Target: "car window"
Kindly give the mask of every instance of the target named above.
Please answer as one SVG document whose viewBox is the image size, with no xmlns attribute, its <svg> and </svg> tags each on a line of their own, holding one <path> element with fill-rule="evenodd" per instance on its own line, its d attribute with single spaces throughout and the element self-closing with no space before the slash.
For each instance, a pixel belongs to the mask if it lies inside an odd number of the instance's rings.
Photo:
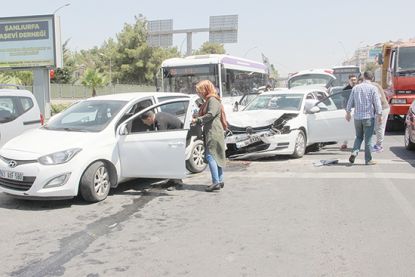
<svg viewBox="0 0 415 277">
<path fill-rule="evenodd" d="M 179 101 L 181 102 L 168 103 L 159 105 L 158 108 L 153 109 L 142 114 L 138 115 L 138 117 L 133 119 L 133 122 L 140 120 L 142 124 L 140 128 L 134 128 L 134 122 L 131 131 L 133 133 L 148 131 L 166 131 L 174 129 L 183 129 L 186 118 L 187 111 L 188 109 L 189 101 Z M 143 116 L 151 112 L 155 117 L 155 122 L 148 121 L 148 116 Z"/>
<path fill-rule="evenodd" d="M 127 102 L 126 101 L 108 100 L 86 100 L 78 103 L 70 107 L 58 115 L 43 128 L 54 130 L 76 131 L 87 132 L 98 132 L 104 129 L 112 120 L 115 116 Z"/>
<path fill-rule="evenodd" d="M 301 107 L 303 96 L 302 94 L 265 94 L 267 95 L 262 94 L 262 95 L 257 96 L 254 100 L 250 102 L 244 110 L 246 111 L 253 110 L 260 110 L 264 109 L 271 110 L 288 110 L 299 111 Z"/>
<path fill-rule="evenodd" d="M 34 105 L 33 100 L 31 98 L 27 97 L 19 97 L 19 99 L 21 103 L 23 110 L 23 112 L 25 112 L 31 109 Z"/>
<path fill-rule="evenodd" d="M 332 111 L 340 109 L 343 109 L 342 105 L 340 105 L 336 104 L 335 100 L 338 101 L 339 101 L 339 94 L 334 94 L 325 98 L 319 102 L 315 105 L 319 107 L 321 112 L 328 111 Z"/>
<path fill-rule="evenodd" d="M 2 96 L 4 97 L 0 97 L 0 123 L 10 122 L 11 121 L 15 119 L 19 115 L 18 112 L 16 100 L 16 97 L 8 96 Z"/>
</svg>

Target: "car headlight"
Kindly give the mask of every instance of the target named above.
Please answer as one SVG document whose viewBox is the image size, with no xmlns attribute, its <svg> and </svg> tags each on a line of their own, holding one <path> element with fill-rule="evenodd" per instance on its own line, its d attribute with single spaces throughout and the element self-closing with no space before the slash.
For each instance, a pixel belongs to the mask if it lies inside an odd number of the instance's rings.
<svg viewBox="0 0 415 277">
<path fill-rule="evenodd" d="M 44 165 L 51 165 L 62 164 L 67 162 L 73 158 L 76 154 L 82 150 L 81 148 L 74 148 L 62 151 L 43 156 L 38 159 L 39 163 L 43 164 Z"/>
</svg>

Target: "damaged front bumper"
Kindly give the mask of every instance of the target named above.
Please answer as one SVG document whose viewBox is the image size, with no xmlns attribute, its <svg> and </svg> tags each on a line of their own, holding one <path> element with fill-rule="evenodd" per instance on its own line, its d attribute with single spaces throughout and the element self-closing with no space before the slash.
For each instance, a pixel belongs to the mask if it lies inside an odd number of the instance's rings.
<svg viewBox="0 0 415 277">
<path fill-rule="evenodd" d="M 250 134 L 246 133 L 238 134 L 230 134 L 224 139 L 227 146 L 226 155 L 231 159 L 254 159 L 279 155 L 290 155 L 294 153 L 295 144 L 296 138 L 298 134 L 299 130 L 291 130 L 287 133 L 277 133 L 271 129 L 269 130 Z"/>
</svg>

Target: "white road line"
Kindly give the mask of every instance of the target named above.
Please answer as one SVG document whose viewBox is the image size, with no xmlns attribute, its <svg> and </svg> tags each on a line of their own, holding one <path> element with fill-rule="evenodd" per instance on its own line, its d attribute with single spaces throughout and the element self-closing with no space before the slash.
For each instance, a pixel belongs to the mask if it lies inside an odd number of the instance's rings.
<svg viewBox="0 0 415 277">
<path fill-rule="evenodd" d="M 228 171 L 227 173 L 225 168 L 225 173 L 227 177 L 259 178 L 284 178 L 317 179 L 360 179 L 367 178 L 374 179 L 415 179 L 415 173 L 402 173 L 380 172 L 376 173 L 372 172 L 323 172 L 325 173 L 319 172 L 273 172 L 261 171 L 256 173 L 243 171 L 234 172 Z"/>
</svg>

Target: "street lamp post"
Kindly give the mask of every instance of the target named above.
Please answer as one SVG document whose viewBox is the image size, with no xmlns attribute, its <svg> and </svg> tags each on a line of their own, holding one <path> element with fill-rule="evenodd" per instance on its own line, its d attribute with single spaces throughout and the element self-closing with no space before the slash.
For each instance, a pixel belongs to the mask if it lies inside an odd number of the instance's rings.
<svg viewBox="0 0 415 277">
<path fill-rule="evenodd" d="M 67 3 L 63 5 L 54 10 L 55 11 L 51 14 L 54 14 L 60 10 L 61 9 L 70 5 L 72 3 Z"/>
<path fill-rule="evenodd" d="M 245 53 L 243 57 L 246 57 L 247 55 L 250 51 L 255 49 L 259 47 L 258 46 L 254 46 L 254 47 L 248 49 Z"/>
</svg>

